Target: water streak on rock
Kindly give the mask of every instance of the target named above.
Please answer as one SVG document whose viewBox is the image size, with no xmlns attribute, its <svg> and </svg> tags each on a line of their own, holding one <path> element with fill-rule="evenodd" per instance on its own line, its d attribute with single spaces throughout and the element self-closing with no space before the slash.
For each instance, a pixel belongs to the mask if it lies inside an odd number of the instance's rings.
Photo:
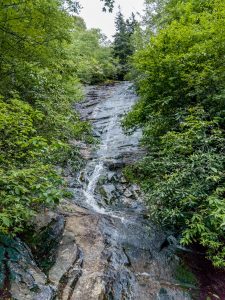
<svg viewBox="0 0 225 300">
<path fill-rule="evenodd" d="M 138 187 L 127 182 L 122 173 L 123 167 L 133 162 L 144 154 L 139 145 L 141 134 L 140 130 L 135 131 L 132 135 L 127 135 L 122 131 L 121 120 L 124 114 L 128 112 L 136 102 L 137 98 L 130 83 L 126 82 L 106 86 L 92 87 L 87 88 L 86 100 L 78 106 L 82 118 L 91 122 L 93 126 L 93 133 L 99 139 L 99 143 L 84 168 L 78 176 L 78 184 L 73 189 L 75 203 L 88 213 L 84 216 L 76 218 L 76 228 L 74 228 L 75 239 L 79 247 L 83 252 L 83 266 L 82 273 L 72 293 L 71 299 L 89 300 L 107 299 L 111 300 L 134 299 L 146 300 L 151 299 L 192 299 L 189 295 L 175 279 L 174 271 L 179 262 L 178 258 L 166 248 L 161 251 L 161 246 L 167 236 L 145 219 L 146 210 L 142 200 L 142 195 Z"/>
</svg>

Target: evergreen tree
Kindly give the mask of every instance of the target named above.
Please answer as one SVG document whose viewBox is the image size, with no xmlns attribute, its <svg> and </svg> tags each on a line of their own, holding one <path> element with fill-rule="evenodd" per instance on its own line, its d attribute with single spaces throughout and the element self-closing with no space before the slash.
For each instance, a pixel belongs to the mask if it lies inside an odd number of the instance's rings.
<svg viewBox="0 0 225 300">
<path fill-rule="evenodd" d="M 129 68 L 128 66 L 129 58 L 133 53 L 134 49 L 131 38 L 134 32 L 137 23 L 135 19 L 135 16 L 132 12 L 132 16 L 128 19 L 126 21 L 120 9 L 117 15 L 115 21 L 116 29 L 116 33 L 114 36 L 114 42 L 113 49 L 114 57 L 118 59 L 119 63 L 118 74 L 118 79 L 123 79 Z"/>
<path fill-rule="evenodd" d="M 110 13 L 111 12 L 112 12 L 114 5 L 115 0 L 99 0 L 105 3 L 104 4 L 103 11 L 107 11 L 107 7 Z"/>
</svg>

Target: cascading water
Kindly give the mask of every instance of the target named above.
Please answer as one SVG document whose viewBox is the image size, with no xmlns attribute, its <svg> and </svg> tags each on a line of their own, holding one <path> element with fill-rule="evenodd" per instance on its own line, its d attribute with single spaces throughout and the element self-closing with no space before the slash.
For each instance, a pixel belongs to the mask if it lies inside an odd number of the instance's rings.
<svg viewBox="0 0 225 300">
<path fill-rule="evenodd" d="M 14 239 L 12 245 L 13 258 L 4 270 L 8 271 L 9 266 L 18 273 L 16 281 L 12 278 L 11 291 L 14 299 L 23 300 L 148 300 L 205 300 L 204 294 L 215 295 L 214 291 L 224 286 L 224 273 L 217 275 L 218 271 L 208 275 L 206 288 L 202 297 L 195 282 L 190 281 L 190 273 L 185 277 L 187 270 L 182 268 L 181 260 L 177 255 L 176 238 L 152 224 L 148 217 L 140 189 L 137 185 L 129 183 L 123 175 L 123 167 L 134 162 L 143 155 L 143 150 L 139 146 L 141 132 L 137 131 L 131 135 L 125 135 L 121 127 L 121 118 L 135 103 L 137 99 L 130 83 L 125 82 L 108 85 L 88 87 L 85 101 L 79 104 L 77 108 L 82 118 L 91 122 L 93 126 L 93 133 L 99 140 L 98 146 L 90 152 L 90 147 L 82 142 L 73 141 L 80 146 L 80 152 L 86 160 L 86 165 L 77 176 L 73 177 L 70 170 L 66 170 L 68 184 L 74 193 L 74 200 L 65 199 L 58 208 L 57 212 L 47 211 L 39 217 L 43 226 L 42 236 L 43 242 L 47 245 L 41 245 L 46 249 L 40 257 L 40 263 L 44 259 L 44 266 L 50 266 L 48 274 L 44 275 L 32 259 L 30 252 L 27 247 Z M 199 257 L 194 253 L 194 268 Z M 9 254 L 8 240 L 5 245 Z M 211 282 L 212 289 L 207 285 Z M 5 278 L 9 279 L 8 273 Z"/>
<path fill-rule="evenodd" d="M 90 178 L 89 177 L 89 182 L 86 189 L 83 189 L 83 193 L 85 197 L 85 199 L 88 205 L 89 206 L 95 211 L 100 213 L 104 213 L 105 212 L 104 208 L 100 208 L 97 204 L 95 200 L 94 192 L 99 178 L 101 176 L 101 172 L 103 169 L 103 162 L 98 162 L 100 163 L 96 165 L 92 174 Z"/>
<path fill-rule="evenodd" d="M 95 153 L 95 158 L 89 162 L 81 172 L 87 174 L 86 178 L 87 184 L 83 184 L 82 188 L 82 192 L 84 196 L 84 201 L 83 205 L 96 212 L 109 214 L 110 207 L 105 208 L 102 205 L 101 208 L 96 200 L 96 188 L 100 179 L 103 174 L 108 172 L 104 166 L 111 160 L 116 160 L 119 156 L 122 157 L 124 153 L 128 154 L 129 152 L 133 152 L 138 146 L 138 142 L 141 133 L 138 131 L 130 136 L 126 136 L 121 129 L 121 118 L 125 113 L 129 111 L 136 101 L 137 99 L 136 95 L 131 90 L 133 86 L 129 83 L 119 84 L 117 89 L 108 89 L 103 97 L 104 101 L 100 101 L 92 111 L 88 113 L 87 119 L 92 120 L 94 129 L 95 130 L 100 133 L 99 143 L 97 151 Z M 86 96 L 92 95 L 92 90 L 90 89 Z M 116 216 L 112 211 L 111 216 Z M 96 90 L 95 86 L 93 90 Z"/>
<path fill-rule="evenodd" d="M 97 212 L 102 213 L 106 213 L 105 209 L 99 207 L 95 200 L 95 194 L 94 196 L 96 186 L 104 168 L 104 161 L 107 157 L 107 152 L 108 150 L 111 133 L 116 122 L 117 117 L 113 116 L 110 121 L 107 127 L 106 128 L 106 135 L 104 139 L 100 145 L 99 150 L 100 156 L 96 161 L 92 175 L 90 176 L 88 180 L 89 182 L 86 188 L 87 189 L 83 189 L 83 192 L 87 202 L 90 207 Z M 94 113 L 95 119 L 97 116 L 97 109 Z"/>
<path fill-rule="evenodd" d="M 146 211 L 139 187 L 129 183 L 123 175 L 123 167 L 133 162 L 143 155 L 143 150 L 138 146 L 142 131 L 138 130 L 131 135 L 125 135 L 121 127 L 121 120 L 124 114 L 128 112 L 138 99 L 133 91 L 132 86 L 129 82 L 123 82 L 110 85 L 88 87 L 85 101 L 77 106 L 83 119 L 88 120 L 92 123 L 94 135 L 98 138 L 99 142 L 97 149 L 92 151 L 91 156 L 87 161 L 86 165 L 80 173 L 74 187 L 74 201 L 78 207 L 83 209 L 81 216 L 74 219 L 75 225 L 74 229 L 79 249 L 84 252 L 84 262 L 81 276 L 78 281 L 70 299 L 89 300 L 134 300 L 138 299 L 143 300 L 154 299 L 161 300 L 187 300 L 192 298 L 174 281 L 173 274 L 174 267 L 178 262 L 171 258 L 169 250 L 161 248 L 167 236 L 146 220 L 145 215 Z"/>
</svg>

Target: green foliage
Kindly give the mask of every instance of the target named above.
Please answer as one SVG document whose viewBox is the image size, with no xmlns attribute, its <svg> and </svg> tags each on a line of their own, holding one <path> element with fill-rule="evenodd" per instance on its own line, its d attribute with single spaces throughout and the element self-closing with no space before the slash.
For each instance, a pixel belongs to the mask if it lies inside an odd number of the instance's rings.
<svg viewBox="0 0 225 300">
<path fill-rule="evenodd" d="M 43 114 L 39 111 L 33 109 L 29 104 L 17 99 L 11 99 L 5 103 L 2 99 L 0 102 L 0 134 L 1 138 L 0 147 L 1 151 L 0 160 L 0 200 L 0 231 L 4 233 L 15 233 L 19 232 L 23 229 L 24 223 L 29 221 L 37 209 L 42 205 L 52 205 L 58 202 L 63 195 L 62 180 L 50 164 L 50 158 L 56 146 L 48 143 L 46 139 L 38 135 L 35 127 L 35 123 L 43 121 Z M 45 162 L 49 159 L 49 163 Z"/>
<path fill-rule="evenodd" d="M 163 135 L 156 148 L 157 152 L 153 153 L 142 161 L 139 166 L 140 173 L 144 174 L 143 184 L 147 193 L 148 201 L 150 208 L 150 216 L 155 219 L 166 225 L 172 225 L 177 227 L 183 229 L 183 234 L 182 243 L 187 244 L 198 241 L 204 246 L 208 247 L 208 254 L 213 260 L 216 265 L 220 265 L 225 259 L 223 243 L 225 210 L 224 191 L 225 193 L 225 179 L 224 175 L 225 159 L 224 153 L 225 137 L 215 121 L 207 121 L 207 114 L 200 108 L 189 109 L 189 114 L 184 118 L 177 131 L 170 131 Z"/>
<path fill-rule="evenodd" d="M 30 221 L 32 216 L 42 207 L 52 205 L 59 202 L 63 195 L 62 185 L 62 181 L 53 168 L 49 165 L 44 165 L 37 162 L 28 168 L 18 169 L 12 167 L 8 170 L 0 169 L 0 173 L 1 177 L 0 182 L 1 192 L 0 190 L 1 203 L 0 207 L 1 211 L 0 216 L 0 231 L 7 234 L 14 234 L 22 231 L 26 223 Z"/>
<path fill-rule="evenodd" d="M 179 283 L 185 287 L 190 286 L 194 286 L 198 285 L 198 284 L 197 280 L 195 276 L 186 265 L 182 264 L 180 264 L 176 269 L 175 273 L 176 279 Z"/>
<path fill-rule="evenodd" d="M 69 50 L 70 54 L 70 60 L 74 62 L 74 69 L 76 70 L 76 74 L 82 82 L 92 84 L 105 81 L 108 79 L 114 79 L 116 76 L 116 66 L 117 62 L 113 59 L 111 46 L 106 37 L 97 29 L 87 30 L 85 25 L 81 18 L 74 18 L 75 25 L 74 29 L 72 33 L 72 43 Z"/>
<path fill-rule="evenodd" d="M 120 10 L 116 17 L 115 23 L 116 27 L 116 34 L 114 35 L 113 52 L 115 58 L 117 58 L 119 63 L 117 73 L 118 79 L 123 79 L 126 74 L 129 70 L 129 66 L 128 65 L 129 61 L 129 57 L 133 54 L 134 50 L 132 39 L 132 37 L 134 33 L 135 28 L 137 25 L 134 14 L 133 13 L 130 19 L 125 20 L 123 15 Z"/>
<path fill-rule="evenodd" d="M 90 140 L 91 127 L 88 123 L 80 121 L 79 117 L 72 105 L 83 97 L 81 82 L 91 82 L 104 80 L 108 77 L 113 78 L 115 70 L 110 48 L 98 30 L 87 30 L 83 21 L 79 18 L 73 16 L 72 12 L 79 10 L 79 2 L 71 0 L 41 0 L 37 1 L 27 0 L 22 1 L 14 0 L 5 0 L 0 2 L 0 96 L 0 168 L 0 232 L 13 235 L 24 230 L 25 226 L 29 223 L 33 215 L 46 206 L 54 206 L 65 195 L 65 191 L 60 166 L 70 165 L 70 169 L 77 170 L 81 164 L 81 160 L 78 149 L 72 143 L 74 139 Z"/>
<path fill-rule="evenodd" d="M 225 266 L 225 260 L 224 244 L 225 192 L 224 171 L 225 167 L 224 142 L 225 144 L 224 127 L 225 104 L 224 97 L 224 58 L 223 54 L 225 47 L 224 31 L 225 27 L 225 8 L 224 1 L 219 0 L 203 1 L 181 1 L 172 0 L 168 1 L 154 1 L 157 6 L 157 14 L 152 16 L 151 20 L 155 26 L 149 43 L 136 53 L 132 62 L 138 75 L 136 82 L 140 96 L 140 100 L 125 120 L 124 124 L 127 129 L 143 126 L 143 142 L 148 151 L 148 156 L 132 168 L 139 174 L 139 179 L 147 194 L 147 202 L 149 206 L 149 213 L 155 220 L 182 231 L 181 243 L 188 244 L 198 242 L 206 248 L 207 256 L 211 259 L 215 266 Z M 130 170 L 127 174 L 132 177 Z M 149 27 L 153 25 L 150 21 Z"/>
<path fill-rule="evenodd" d="M 107 11 L 108 8 L 109 12 L 112 12 L 114 7 L 114 4 L 115 0 L 99 0 L 105 3 L 104 4 L 103 11 Z"/>
</svg>

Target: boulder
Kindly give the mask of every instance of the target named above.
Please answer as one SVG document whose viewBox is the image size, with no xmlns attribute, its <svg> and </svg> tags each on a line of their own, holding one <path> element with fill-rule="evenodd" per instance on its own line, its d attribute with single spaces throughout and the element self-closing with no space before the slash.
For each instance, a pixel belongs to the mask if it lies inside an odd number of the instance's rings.
<svg viewBox="0 0 225 300">
<path fill-rule="evenodd" d="M 112 171 L 113 171 L 124 168 L 125 166 L 125 162 L 124 164 L 123 160 L 107 160 L 105 163 L 105 164 L 111 172 Z"/>
<path fill-rule="evenodd" d="M 133 194 L 130 189 L 127 188 L 124 192 L 124 196 L 128 198 L 132 197 L 133 195 Z"/>
<path fill-rule="evenodd" d="M 113 193 L 114 193 L 116 189 L 114 185 L 112 184 L 105 184 L 100 187 L 100 192 L 103 197 L 110 202 L 114 197 Z"/>
</svg>

